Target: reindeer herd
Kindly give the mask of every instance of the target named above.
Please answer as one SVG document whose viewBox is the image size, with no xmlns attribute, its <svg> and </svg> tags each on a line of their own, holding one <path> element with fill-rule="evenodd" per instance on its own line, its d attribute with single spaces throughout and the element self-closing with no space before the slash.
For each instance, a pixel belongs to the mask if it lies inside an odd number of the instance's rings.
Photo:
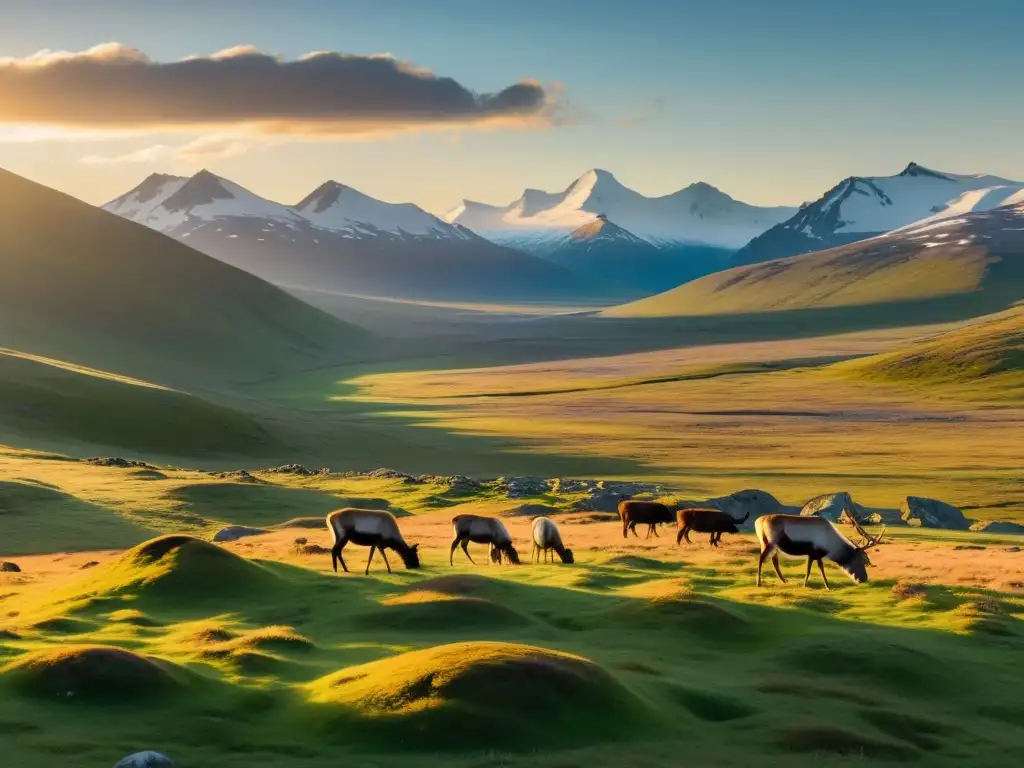
<svg viewBox="0 0 1024 768">
<path fill-rule="evenodd" d="M 853 515 L 848 516 L 863 541 L 859 546 L 846 538 L 833 523 L 822 517 L 785 514 L 767 514 L 754 520 L 754 531 L 760 547 L 756 584 L 761 587 L 763 566 L 769 558 L 780 581 L 786 583 L 779 566 L 779 554 L 792 558 L 808 558 L 804 586 L 808 584 L 813 565 L 817 564 L 826 588 L 830 589 L 824 566 L 825 558 L 834 563 L 858 585 L 868 580 L 867 567 L 872 564 L 866 552 L 880 543 L 886 528 L 875 538 L 867 534 Z M 349 542 L 371 548 L 364 573 L 368 574 L 375 552 L 379 550 L 389 573 L 391 569 L 385 550 L 391 549 L 401 557 L 406 568 L 420 568 L 418 545 L 409 545 L 402 535 L 395 517 L 388 511 L 346 508 L 329 513 L 325 522 L 335 541 L 331 550 L 333 570 L 337 572 L 338 563 L 348 572 L 342 551 Z M 749 518 L 749 512 L 741 518 L 734 518 L 721 510 L 710 508 L 684 508 L 673 511 L 668 505 L 654 501 L 624 500 L 617 506 L 623 537 L 627 539 L 630 532 L 637 538 L 636 525 L 648 525 L 646 538 L 657 537 L 657 525 L 675 522 L 678 527 L 676 546 L 684 539 L 691 545 L 690 532 L 708 534 L 710 546 L 717 547 L 724 533 L 739 533 L 739 527 Z M 498 518 L 471 514 L 459 514 L 452 519 L 453 534 L 448 563 L 453 566 L 456 549 L 461 548 L 468 560 L 475 565 L 468 549 L 469 543 L 487 544 L 490 564 L 520 564 L 519 554 L 505 525 Z M 553 552 L 564 564 L 574 563 L 573 551 L 564 545 L 559 529 L 550 518 L 541 516 L 532 520 L 532 562 L 554 561 Z"/>
</svg>

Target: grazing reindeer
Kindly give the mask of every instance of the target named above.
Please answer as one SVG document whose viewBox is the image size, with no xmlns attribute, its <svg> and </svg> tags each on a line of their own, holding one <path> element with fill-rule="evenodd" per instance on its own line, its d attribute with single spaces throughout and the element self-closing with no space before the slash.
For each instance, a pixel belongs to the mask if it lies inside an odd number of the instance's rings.
<svg viewBox="0 0 1024 768">
<path fill-rule="evenodd" d="M 568 564 L 574 563 L 574 556 L 572 550 L 564 546 L 558 528 L 554 522 L 548 518 L 542 516 L 534 519 L 532 525 L 532 531 L 533 549 L 530 562 L 540 561 L 540 554 L 542 551 L 546 563 L 551 550 L 555 551 L 563 563 Z"/>
<path fill-rule="evenodd" d="M 761 587 L 761 576 L 764 563 L 770 556 L 776 573 L 782 582 L 787 582 L 780 570 L 778 556 L 780 552 L 790 557 L 808 557 L 804 585 L 808 585 L 812 564 L 816 562 L 821 573 L 826 589 L 830 590 L 822 559 L 827 558 L 834 562 L 858 584 L 868 581 L 867 567 L 871 565 L 866 551 L 879 544 L 886 528 L 876 537 L 870 537 L 853 517 L 854 525 L 866 541 L 862 546 L 853 545 L 828 519 L 811 516 L 770 514 L 758 518 L 755 522 L 755 530 L 761 549 L 758 566 L 756 584 Z"/>
<path fill-rule="evenodd" d="M 677 511 L 676 518 L 679 529 L 677 536 L 677 547 L 684 537 L 688 544 L 692 543 L 689 537 L 691 531 L 710 534 L 710 544 L 717 547 L 723 533 L 739 533 L 738 526 L 746 521 L 749 516 L 749 511 L 741 518 L 733 518 L 721 510 L 710 508 L 691 508 Z"/>
<path fill-rule="evenodd" d="M 349 572 L 342 555 L 342 550 L 348 542 L 370 547 L 370 552 L 365 571 L 367 575 L 375 551 L 379 549 L 389 572 L 391 568 L 386 556 L 386 549 L 390 548 L 398 552 L 407 568 L 419 568 L 418 544 L 410 546 L 404 540 L 395 517 L 388 511 L 346 508 L 328 513 L 326 520 L 327 526 L 334 538 L 334 544 L 331 552 L 333 569 L 336 573 L 339 560 L 345 572 Z"/>
<path fill-rule="evenodd" d="M 471 563 L 475 564 L 468 551 L 469 542 L 489 544 L 490 562 L 501 564 L 502 554 L 513 564 L 519 564 L 520 560 L 509 533 L 501 521 L 496 518 L 469 514 L 460 514 L 452 519 L 454 537 L 450 549 L 450 565 L 453 565 L 453 558 L 456 548 L 460 546 Z"/>
<path fill-rule="evenodd" d="M 656 525 L 660 523 L 668 524 L 674 521 L 673 512 L 665 505 L 658 502 L 631 500 L 624 500 L 618 504 L 618 513 L 623 525 L 623 537 L 627 539 L 627 534 L 630 530 L 637 537 L 636 524 L 645 524 L 649 526 L 646 538 L 650 538 L 652 533 L 657 537 Z"/>
</svg>

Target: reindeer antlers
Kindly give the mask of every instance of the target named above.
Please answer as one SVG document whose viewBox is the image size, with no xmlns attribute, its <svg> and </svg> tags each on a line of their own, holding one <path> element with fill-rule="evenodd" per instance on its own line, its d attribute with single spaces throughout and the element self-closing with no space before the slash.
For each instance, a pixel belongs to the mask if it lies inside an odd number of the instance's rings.
<svg viewBox="0 0 1024 768">
<path fill-rule="evenodd" d="M 871 537 L 863 528 L 857 518 L 855 511 L 848 505 L 845 510 L 846 514 L 859 535 L 863 537 L 864 541 L 861 547 L 862 551 L 877 546 L 880 542 L 885 532 L 887 526 L 883 525 L 882 532 L 876 537 Z"/>
<path fill-rule="evenodd" d="M 885 532 L 888 526 L 883 525 L 883 529 L 878 536 L 871 539 L 863 546 L 862 545 L 862 550 L 866 550 L 872 547 L 876 546 L 880 543 Z"/>
</svg>

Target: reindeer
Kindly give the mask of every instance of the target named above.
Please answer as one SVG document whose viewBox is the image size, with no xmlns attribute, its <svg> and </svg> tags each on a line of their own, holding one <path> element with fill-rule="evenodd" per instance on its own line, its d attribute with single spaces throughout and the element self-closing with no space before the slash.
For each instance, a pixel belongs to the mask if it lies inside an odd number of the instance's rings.
<svg viewBox="0 0 1024 768">
<path fill-rule="evenodd" d="M 489 559 L 493 563 L 501 564 L 503 554 L 512 564 L 519 564 L 520 560 L 509 533 L 501 521 L 496 518 L 469 514 L 460 514 L 452 519 L 454 537 L 450 549 L 450 565 L 453 565 L 453 558 L 456 548 L 460 546 L 471 563 L 475 564 L 467 549 L 470 542 L 489 544 Z"/>
<path fill-rule="evenodd" d="M 407 568 L 419 568 L 418 544 L 410 546 L 404 540 L 395 517 L 388 511 L 345 508 L 328 513 L 326 523 L 334 538 L 334 544 L 331 552 L 333 569 L 336 573 L 339 560 L 345 573 L 349 572 L 341 552 L 349 541 L 362 546 L 370 546 L 370 553 L 364 574 L 368 575 L 374 552 L 379 549 L 387 567 L 388 573 L 392 572 L 385 551 L 388 547 L 398 552 Z"/>
<path fill-rule="evenodd" d="M 795 558 L 807 556 L 807 568 L 803 586 L 808 585 L 812 564 L 816 562 L 821 573 L 826 589 L 830 590 L 822 559 L 828 558 L 839 566 L 855 583 L 860 584 L 868 581 L 867 567 L 872 565 L 866 551 L 879 544 L 885 532 L 885 526 L 878 537 L 870 538 L 853 516 L 851 521 L 865 541 L 860 547 L 849 541 L 829 520 L 820 517 L 782 514 L 770 514 L 755 519 L 755 532 L 761 548 L 757 573 L 756 585 L 761 587 L 761 576 L 764 563 L 770 557 L 777 576 L 782 582 L 786 583 L 779 566 L 778 557 L 779 553 Z"/>
<path fill-rule="evenodd" d="M 738 526 L 745 522 L 749 516 L 749 511 L 741 518 L 734 518 L 721 510 L 710 508 L 691 508 L 678 510 L 676 514 L 676 518 L 679 529 L 676 540 L 678 546 L 684 537 L 688 544 L 692 543 L 689 537 L 690 531 L 710 534 L 710 544 L 717 547 L 723 533 L 739 533 Z"/>
<path fill-rule="evenodd" d="M 672 511 L 664 504 L 657 502 L 633 500 L 624 500 L 618 504 L 618 513 L 623 525 L 623 537 L 628 538 L 627 534 L 631 531 L 634 536 L 638 536 L 635 529 L 637 524 L 645 524 L 649 526 L 646 538 L 650 538 L 652 533 L 657 537 L 656 525 L 660 523 L 668 524 L 674 521 Z"/>
<path fill-rule="evenodd" d="M 564 546 L 558 528 L 554 522 L 546 517 L 541 516 L 534 519 L 532 525 L 532 531 L 533 549 L 530 562 L 540 561 L 540 553 L 542 552 L 546 563 L 551 550 L 555 551 L 563 563 L 568 564 L 574 563 L 574 556 L 572 550 Z"/>
</svg>

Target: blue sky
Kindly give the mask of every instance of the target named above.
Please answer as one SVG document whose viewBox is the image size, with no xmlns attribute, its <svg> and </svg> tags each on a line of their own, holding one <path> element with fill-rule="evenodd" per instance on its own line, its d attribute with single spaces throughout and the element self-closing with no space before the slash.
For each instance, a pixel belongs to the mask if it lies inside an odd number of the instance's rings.
<svg viewBox="0 0 1024 768">
<path fill-rule="evenodd" d="M 1024 180 L 1024 102 L 1019 72 L 1019 33 L 1024 27 L 1024 4 L 1015 0 L 979 0 L 971 5 L 945 0 L 872 0 L 821 2 L 806 0 L 686 0 L 465 2 L 461 0 L 296 0 L 286 3 L 259 0 L 36 2 L 1 0 L 0 56 L 23 57 L 42 49 L 79 51 L 109 40 L 137 47 L 156 60 L 172 60 L 246 44 L 291 58 L 313 50 L 394 54 L 480 92 L 495 92 L 525 77 L 556 84 L 577 118 L 569 124 L 540 130 L 502 130 L 412 133 L 386 138 L 283 142 L 230 156 L 185 161 L 156 156 L 149 162 L 86 164 L 83 156 L 116 156 L 183 139 L 153 134 L 85 141 L 0 142 L 0 165 L 96 203 L 114 197 L 152 171 L 192 172 L 204 165 L 267 196 L 293 203 L 328 177 L 391 201 L 411 200 L 438 212 L 465 198 L 506 203 L 528 186 L 558 190 L 590 167 L 604 167 L 644 194 L 664 194 L 701 179 L 753 204 L 793 204 L 816 197 L 845 176 L 896 173 L 910 160 L 953 172 L 987 172 Z"/>
</svg>

